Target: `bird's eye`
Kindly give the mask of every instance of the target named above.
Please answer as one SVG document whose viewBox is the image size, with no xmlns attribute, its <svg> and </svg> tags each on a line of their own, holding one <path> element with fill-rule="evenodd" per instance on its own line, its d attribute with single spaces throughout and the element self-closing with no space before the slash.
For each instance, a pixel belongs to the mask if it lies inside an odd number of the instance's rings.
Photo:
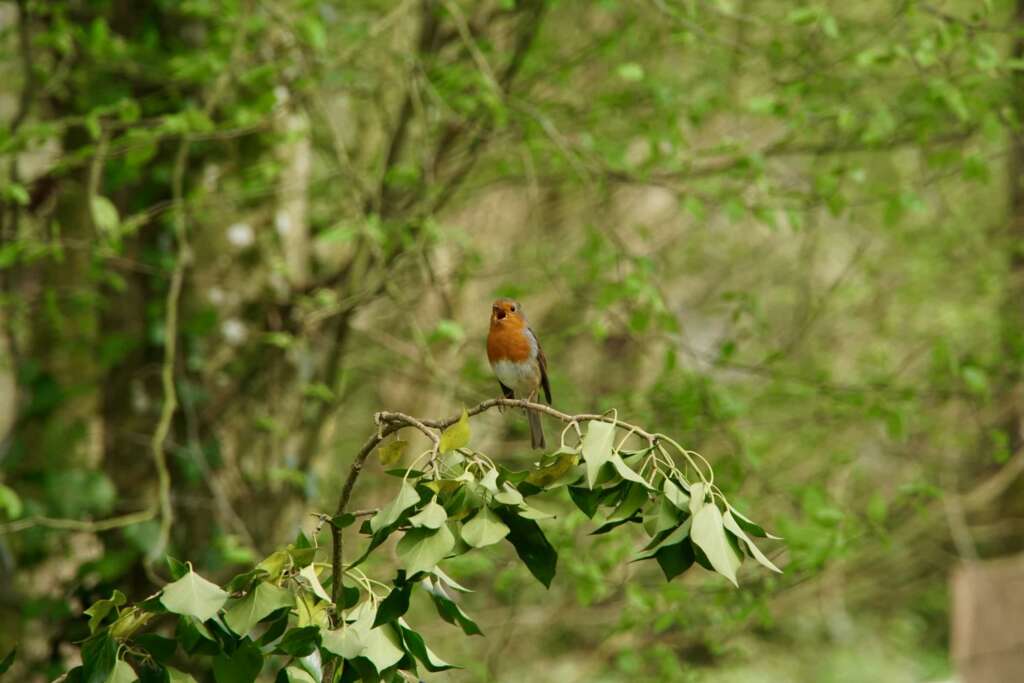
<svg viewBox="0 0 1024 683">
<path fill-rule="evenodd" d="M 517 306 L 513 305 L 509 307 L 511 312 L 515 312 L 516 311 L 516 307 Z"/>
</svg>

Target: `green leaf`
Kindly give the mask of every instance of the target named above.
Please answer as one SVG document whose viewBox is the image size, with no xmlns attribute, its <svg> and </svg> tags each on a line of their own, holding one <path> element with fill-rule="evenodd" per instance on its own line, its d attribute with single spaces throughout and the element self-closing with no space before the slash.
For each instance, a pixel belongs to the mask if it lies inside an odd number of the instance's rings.
<svg viewBox="0 0 1024 683">
<path fill-rule="evenodd" d="M 402 566 L 410 576 L 421 571 L 430 571 L 451 551 L 455 544 L 455 538 L 446 525 L 442 525 L 439 529 L 435 530 L 420 528 L 416 528 L 407 532 L 399 542 L 397 546 L 397 554 Z"/>
<path fill-rule="evenodd" d="M 691 536 L 695 544 L 704 552 L 715 571 L 727 578 L 732 583 L 737 586 L 736 572 L 740 565 L 741 561 L 727 538 L 723 524 L 723 517 L 717 506 L 712 502 L 700 507 L 693 518 Z"/>
<path fill-rule="evenodd" d="M 522 502 L 518 507 L 517 514 L 523 518 L 532 520 L 551 519 L 556 517 L 556 515 L 539 509 Z"/>
<path fill-rule="evenodd" d="M 191 571 L 191 568 L 187 565 L 168 555 L 166 558 L 170 574 L 173 580 L 177 580 L 181 578 Z"/>
<path fill-rule="evenodd" d="M 402 458 L 408 449 L 409 443 L 401 439 L 396 439 L 381 446 L 377 450 L 378 456 L 384 466 L 390 467 L 396 465 Z"/>
<path fill-rule="evenodd" d="M 446 662 L 430 650 L 426 645 L 422 637 L 408 626 L 404 619 L 398 619 L 400 630 L 406 649 L 431 672 L 437 672 L 456 668 L 460 668 Z"/>
<path fill-rule="evenodd" d="M 274 581 L 278 579 L 291 562 L 291 558 L 286 550 L 277 550 L 256 565 L 256 569 L 266 572 L 268 580 Z"/>
<path fill-rule="evenodd" d="M 588 424 L 588 428 L 581 447 L 583 458 L 586 464 L 586 474 L 589 488 L 593 489 L 601 467 L 612 459 L 614 443 L 615 429 L 613 423 L 593 421 Z"/>
<path fill-rule="evenodd" d="M 0 510 L 4 510 L 7 518 L 13 520 L 21 516 L 23 509 L 23 505 L 21 499 L 15 491 L 4 484 L 0 483 Z"/>
<path fill-rule="evenodd" d="M 408 611 L 412 587 L 412 583 L 404 583 L 394 587 L 380 604 L 378 608 L 374 621 L 372 625 L 376 627 L 395 620 L 402 616 Z"/>
<path fill-rule="evenodd" d="M 706 492 L 706 488 L 704 484 L 700 482 L 693 484 L 690 488 L 690 495 L 689 508 L 690 514 L 695 516 L 699 510 L 703 507 Z"/>
<path fill-rule="evenodd" d="M 294 595 L 289 591 L 271 584 L 263 582 L 258 584 L 254 590 L 228 608 L 225 613 L 225 621 L 232 631 L 241 636 L 247 635 L 258 622 L 278 609 L 294 606 Z"/>
<path fill-rule="evenodd" d="M 674 528 L 678 525 L 682 518 L 682 513 L 687 512 L 687 509 L 681 510 L 672 503 L 667 496 L 661 498 L 653 510 L 644 515 L 644 528 L 648 535 L 652 537 L 665 530 Z"/>
<path fill-rule="evenodd" d="M 598 509 L 603 492 L 600 490 L 594 490 L 582 487 L 570 486 L 568 489 L 570 497 L 576 505 L 588 518 L 592 518 Z"/>
<path fill-rule="evenodd" d="M 168 683 L 196 683 L 195 679 L 190 674 L 182 672 L 171 667 L 166 667 L 166 670 L 169 676 Z"/>
<path fill-rule="evenodd" d="M 440 592 L 430 592 L 431 599 L 434 603 L 439 615 L 443 619 L 450 624 L 459 626 L 466 635 L 482 635 L 482 631 L 478 626 L 461 608 L 461 607 Z"/>
<path fill-rule="evenodd" d="M 692 524 L 692 518 L 688 518 L 677 527 L 668 532 L 663 532 L 656 536 L 634 560 L 635 561 L 646 559 L 654 557 L 659 549 L 680 543 L 690 535 Z"/>
<path fill-rule="evenodd" d="M 688 539 L 682 542 L 659 548 L 655 555 L 657 561 L 667 581 L 671 581 L 675 577 L 687 570 L 695 562 L 695 555 L 692 544 Z"/>
<path fill-rule="evenodd" d="M 308 625 L 289 629 L 276 647 L 276 651 L 296 657 L 303 657 L 312 653 L 320 643 L 320 625 Z"/>
<path fill-rule="evenodd" d="M 764 555 L 747 535 L 734 518 L 730 511 L 727 509 L 723 516 L 723 524 L 726 529 L 731 532 L 741 541 L 745 543 L 748 549 L 758 563 L 767 568 L 778 573 L 783 572 Z"/>
<path fill-rule="evenodd" d="M 444 508 L 437 501 L 436 496 L 415 515 L 409 518 L 409 523 L 416 527 L 422 527 L 432 529 L 438 529 L 447 522 L 448 516 Z"/>
<path fill-rule="evenodd" d="M 563 448 L 555 453 L 553 462 L 530 472 L 524 480 L 528 483 L 543 488 L 547 488 L 561 483 L 562 478 L 570 475 L 580 459 L 580 455 L 575 449 Z"/>
<path fill-rule="evenodd" d="M 734 517 L 736 522 L 748 533 L 755 536 L 775 540 L 782 540 L 781 537 L 767 533 L 762 527 L 751 520 L 741 513 L 734 507 L 730 505 L 729 510 Z"/>
<path fill-rule="evenodd" d="M 172 659 L 177 650 L 177 642 L 174 638 L 169 638 L 153 633 L 144 633 L 134 637 L 133 642 L 137 645 L 145 649 L 153 658 L 155 661 L 164 664 Z"/>
<path fill-rule="evenodd" d="M 469 545 L 478 548 L 485 547 L 499 542 L 509 534 L 509 527 L 504 523 L 487 507 L 483 507 L 471 520 L 462 527 L 461 536 Z"/>
<path fill-rule="evenodd" d="M 420 497 L 413 486 L 404 481 L 396 498 L 390 503 L 378 511 L 370 521 L 370 528 L 375 533 L 395 523 L 407 509 L 420 501 Z"/>
<path fill-rule="evenodd" d="M 370 630 L 365 639 L 365 646 L 360 656 L 365 657 L 373 663 L 378 672 L 382 672 L 388 668 L 398 663 L 405 655 L 402 640 L 391 625 L 384 625 Z"/>
<path fill-rule="evenodd" d="M 93 195 L 90 201 L 90 205 L 93 221 L 99 232 L 113 233 L 118 228 L 120 221 L 118 211 L 114 204 L 107 198 L 100 195 Z"/>
<path fill-rule="evenodd" d="M 523 518 L 508 509 L 498 509 L 497 514 L 509 528 L 507 539 L 514 547 L 518 555 L 527 566 L 530 571 L 545 587 L 549 587 L 556 571 L 557 563 L 557 553 L 548 541 L 535 521 Z"/>
<path fill-rule="evenodd" d="M 617 453 L 612 455 L 609 459 L 619 476 L 628 481 L 639 484 L 646 488 L 651 488 L 647 481 L 625 463 Z"/>
<path fill-rule="evenodd" d="M 674 482 L 666 478 L 663 485 L 663 491 L 667 500 L 680 510 L 685 512 L 689 512 L 689 506 L 690 496 L 679 486 Z"/>
<path fill-rule="evenodd" d="M 322 600 L 326 602 L 331 602 L 331 598 L 324 588 L 319 578 L 314 564 L 310 564 L 305 567 L 299 572 L 299 576 L 308 584 L 311 591 Z"/>
<path fill-rule="evenodd" d="M 351 611 L 346 617 L 355 619 L 352 623 L 344 625 L 341 629 L 331 630 L 321 627 L 321 636 L 323 647 L 329 651 L 347 660 L 353 659 L 361 655 L 365 648 L 368 635 L 376 616 L 376 609 L 368 602 L 364 602 Z"/>
<path fill-rule="evenodd" d="M 499 492 L 494 495 L 494 500 L 499 503 L 509 505 L 519 505 L 524 503 L 524 499 L 521 493 L 506 481 Z"/>
<path fill-rule="evenodd" d="M 133 683 L 139 679 L 131 665 L 119 658 L 105 683 Z"/>
<path fill-rule="evenodd" d="M 258 646 L 246 637 L 230 655 L 222 652 L 213 659 L 213 671 L 215 683 L 253 683 L 261 671 L 263 663 L 263 656 Z"/>
<path fill-rule="evenodd" d="M 201 621 L 205 621 L 213 617 L 224 604 L 228 598 L 228 594 L 218 586 L 202 577 L 193 571 L 189 571 L 184 577 L 164 587 L 160 602 L 171 612 L 195 617 Z"/>
<path fill-rule="evenodd" d="M 117 607 L 124 605 L 126 602 L 126 596 L 118 590 L 114 590 L 110 599 L 102 599 L 95 602 L 87 609 L 83 613 L 90 616 L 88 624 L 91 633 L 95 633 L 97 629 L 109 613 Z"/>
<path fill-rule="evenodd" d="M 116 665 L 118 645 L 107 633 L 102 633 L 89 639 L 82 646 L 83 671 L 81 680 L 87 683 L 105 683 Z"/>
<path fill-rule="evenodd" d="M 468 593 L 473 591 L 461 585 L 449 576 L 438 567 L 436 567 L 432 570 L 432 574 L 445 584 L 454 589 L 459 591 Z"/>
<path fill-rule="evenodd" d="M 16 658 L 17 649 L 16 647 L 11 649 L 7 655 L 0 661 L 0 674 L 7 672 L 13 664 Z"/>
<path fill-rule="evenodd" d="M 470 437 L 470 430 L 468 414 L 465 408 L 463 408 L 461 417 L 456 423 L 445 429 L 440 438 L 440 444 L 439 449 L 441 453 L 445 453 L 454 450 L 465 447 L 469 443 Z"/>
<path fill-rule="evenodd" d="M 318 680 L 306 671 L 298 667 L 289 666 L 279 672 L 277 677 L 274 683 L 318 683 Z"/>
</svg>

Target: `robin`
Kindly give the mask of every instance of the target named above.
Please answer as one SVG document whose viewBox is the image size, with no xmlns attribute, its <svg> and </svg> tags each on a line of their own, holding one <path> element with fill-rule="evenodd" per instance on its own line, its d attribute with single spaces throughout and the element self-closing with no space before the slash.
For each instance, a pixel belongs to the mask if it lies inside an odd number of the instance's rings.
<svg viewBox="0 0 1024 683">
<path fill-rule="evenodd" d="M 539 389 L 543 387 L 547 402 L 551 405 L 551 393 L 546 367 L 546 359 L 536 336 L 530 327 L 521 306 L 512 299 L 502 298 L 493 302 L 487 345 L 488 359 L 506 398 L 520 397 L 532 401 L 536 399 Z M 539 413 L 526 410 L 531 434 L 532 448 L 545 448 L 545 441 Z"/>
</svg>

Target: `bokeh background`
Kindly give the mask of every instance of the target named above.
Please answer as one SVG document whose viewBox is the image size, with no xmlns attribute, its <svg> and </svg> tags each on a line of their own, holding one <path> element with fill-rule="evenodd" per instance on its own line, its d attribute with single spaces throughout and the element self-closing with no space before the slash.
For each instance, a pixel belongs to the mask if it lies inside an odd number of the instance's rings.
<svg viewBox="0 0 1024 683">
<path fill-rule="evenodd" d="M 626 527 L 602 537 L 570 505 L 544 527 L 560 551 L 559 574 L 546 592 L 505 547 L 449 562 L 448 573 L 475 590 L 461 602 L 488 635 L 469 639 L 416 601 L 410 618 L 441 656 L 466 667 L 429 681 L 937 681 L 952 679 L 950 575 L 961 561 L 1013 555 L 1024 543 L 1021 419 L 1024 414 L 1024 4 L 1002 0 L 768 2 L 764 0 L 394 0 L 19 0 L 0 3 L 0 650 L 20 645 L 11 680 L 50 681 L 76 663 L 85 607 L 118 586 L 134 601 L 152 594 L 167 574 L 145 560 L 160 544 L 156 450 L 162 420 L 174 522 L 166 551 L 214 578 L 228 578 L 317 522 L 309 513 L 332 510 L 348 464 L 382 408 L 439 418 L 498 393 L 482 349 L 491 298 L 519 297 L 548 355 L 556 408 L 569 412 L 607 411 L 672 436 L 708 457 L 734 503 L 786 539 L 766 547 L 785 575 L 745 569 L 739 590 L 698 569 L 667 585 L 654 565 L 628 563 L 640 539 Z M 474 421 L 474 445 L 510 463 L 532 463 L 522 417 L 495 413 Z M 358 484 L 355 507 L 373 507 L 394 492 L 375 461 Z"/>
</svg>

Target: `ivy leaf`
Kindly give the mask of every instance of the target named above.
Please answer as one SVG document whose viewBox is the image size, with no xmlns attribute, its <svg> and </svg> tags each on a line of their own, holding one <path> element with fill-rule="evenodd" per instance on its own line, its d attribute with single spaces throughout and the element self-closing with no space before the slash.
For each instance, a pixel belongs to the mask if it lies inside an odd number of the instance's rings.
<svg viewBox="0 0 1024 683">
<path fill-rule="evenodd" d="M 446 453 L 450 451 L 465 447 L 469 443 L 470 437 L 470 430 L 468 414 L 465 408 L 463 408 L 461 417 L 456 423 L 445 429 L 440 438 L 440 444 L 439 449 L 441 453 Z"/>
<path fill-rule="evenodd" d="M 283 669 L 278 673 L 275 683 L 317 683 L 317 679 L 313 677 L 310 673 L 298 667 L 294 667 L 290 666 Z"/>
<path fill-rule="evenodd" d="M 498 472 L 495 468 L 487 471 L 479 481 L 479 485 L 491 493 L 492 495 L 497 494 L 498 490 L 497 482 L 498 476 Z"/>
<path fill-rule="evenodd" d="M 445 510 L 437 501 L 435 497 L 415 515 L 409 518 L 409 523 L 416 527 L 422 527 L 430 529 L 438 529 L 447 522 L 448 516 Z"/>
<path fill-rule="evenodd" d="M 732 583 L 737 586 L 736 571 L 740 565 L 741 561 L 727 538 L 723 524 L 723 517 L 717 506 L 712 502 L 701 507 L 693 517 L 691 536 L 695 544 L 704 552 L 715 571 L 727 578 Z"/>
<path fill-rule="evenodd" d="M 740 541 L 744 542 L 756 561 L 765 567 L 778 573 L 783 572 L 763 554 L 746 534 L 734 518 L 730 511 L 727 509 L 723 516 L 723 524 L 726 529 L 734 534 Z"/>
<path fill-rule="evenodd" d="M 782 540 L 781 537 L 767 533 L 762 527 L 748 518 L 733 507 L 729 505 L 729 510 L 734 517 L 737 524 L 743 528 L 748 533 L 755 536 L 775 540 Z"/>
<path fill-rule="evenodd" d="M 114 667 L 105 683 L 133 683 L 139 679 L 131 665 L 121 659 L 117 659 Z"/>
<path fill-rule="evenodd" d="M 116 665 L 118 645 L 106 632 L 99 635 L 92 637 L 83 644 L 82 649 L 83 670 L 81 680 L 90 683 L 96 682 L 105 683 Z"/>
<path fill-rule="evenodd" d="M 655 558 L 663 572 L 667 581 L 671 581 L 675 577 L 687 570 L 695 562 L 695 554 L 691 542 L 686 541 L 659 548 L 655 554 Z"/>
<path fill-rule="evenodd" d="M 169 677 L 168 679 L 169 683 L 196 683 L 195 679 L 189 674 L 173 668 L 174 667 L 165 667 Z"/>
<path fill-rule="evenodd" d="M 588 423 L 588 428 L 581 447 L 583 458 L 586 464 L 586 474 L 589 488 L 593 489 L 602 466 L 612 460 L 614 442 L 615 428 L 612 423 L 596 421 Z"/>
<path fill-rule="evenodd" d="M 461 585 L 449 576 L 438 567 L 436 567 L 432 570 L 432 574 L 446 584 L 455 590 L 463 592 L 473 592 L 473 591 Z"/>
<path fill-rule="evenodd" d="M 625 463 L 618 453 L 614 453 L 609 459 L 619 476 L 626 480 L 639 484 L 646 488 L 651 488 L 647 481 Z"/>
<path fill-rule="evenodd" d="M 690 496 L 679 486 L 674 482 L 666 478 L 663 485 L 663 491 L 667 499 L 677 508 L 685 512 L 689 510 L 689 506 Z"/>
<path fill-rule="evenodd" d="M 456 668 L 460 668 L 446 662 L 430 650 L 426 645 L 422 637 L 407 624 L 404 619 L 398 619 L 400 630 L 406 649 L 430 671 L 437 672 Z"/>
<path fill-rule="evenodd" d="M 329 603 L 332 600 L 322 585 L 314 565 L 310 564 L 305 567 L 299 572 L 299 576 L 303 578 L 309 585 L 311 591 L 322 600 Z"/>
<path fill-rule="evenodd" d="M 419 502 L 420 497 L 412 485 L 404 481 L 396 498 L 387 505 L 378 511 L 370 521 L 370 528 L 375 533 L 382 529 L 390 526 L 399 519 L 404 511 Z"/>
<path fill-rule="evenodd" d="M 295 657 L 303 657 L 312 653 L 320 643 L 320 624 L 291 628 L 276 646 L 276 651 Z"/>
<path fill-rule="evenodd" d="M 470 546 L 480 548 L 497 543 L 506 537 L 511 529 L 504 523 L 488 507 L 483 507 L 471 520 L 462 527 L 461 536 Z"/>
<path fill-rule="evenodd" d="M 450 624 L 459 626 L 466 635 L 483 635 L 479 627 L 457 604 L 447 597 L 439 592 L 429 592 L 440 617 Z"/>
<path fill-rule="evenodd" d="M 603 491 L 599 490 L 588 489 L 581 486 L 570 486 L 568 489 L 570 497 L 576 505 L 588 518 L 592 518 L 597 511 Z"/>
<path fill-rule="evenodd" d="M 690 489 L 690 495 L 689 508 L 690 514 L 695 516 L 699 510 L 703 507 L 706 488 L 702 482 L 699 482 L 692 485 Z"/>
<path fill-rule="evenodd" d="M 171 612 L 178 614 L 192 616 L 202 621 L 212 618 L 227 600 L 228 594 L 218 586 L 202 577 L 193 571 L 189 571 L 186 575 L 165 587 L 160 602 Z"/>
<path fill-rule="evenodd" d="M 349 613 L 349 617 L 355 617 L 353 623 L 346 625 L 339 629 L 329 631 L 326 627 L 321 627 L 321 636 L 323 647 L 329 651 L 347 660 L 351 660 L 361 655 L 366 646 L 366 641 L 370 630 L 375 619 L 376 609 L 368 602 L 364 602 Z"/>
<path fill-rule="evenodd" d="M 402 566 L 410 576 L 421 571 L 430 571 L 451 551 L 455 544 L 455 538 L 446 525 L 442 525 L 439 529 L 435 530 L 420 528 L 416 528 L 407 532 L 399 542 L 397 546 L 397 553 Z"/>
<path fill-rule="evenodd" d="M 529 473 L 524 481 L 540 488 L 547 488 L 559 484 L 562 479 L 570 474 L 578 463 L 580 458 L 579 453 L 574 449 L 564 448 L 554 453 L 554 461 Z"/>
<path fill-rule="evenodd" d="M 117 607 L 124 605 L 126 602 L 126 598 L 124 594 L 118 590 L 114 590 L 110 598 L 98 600 L 83 612 L 90 616 L 88 624 L 91 633 L 95 633 L 99 626 L 109 613 Z"/>
<path fill-rule="evenodd" d="M 370 630 L 365 639 L 365 646 L 360 655 L 371 661 L 380 673 L 399 662 L 405 655 L 402 640 L 391 625 L 384 625 Z"/>
<path fill-rule="evenodd" d="M 402 459 L 408 448 L 410 442 L 400 439 L 396 439 L 382 446 L 378 447 L 377 452 L 382 464 L 387 467 L 391 467 L 395 465 Z"/>
<path fill-rule="evenodd" d="M 294 606 L 294 596 L 290 591 L 265 582 L 258 584 L 254 590 L 227 609 L 225 613 L 225 621 L 230 629 L 240 636 L 246 636 L 258 622 L 280 608 L 290 607 Z"/>
<path fill-rule="evenodd" d="M 223 652 L 217 655 L 213 661 L 213 671 L 215 683 L 253 683 L 261 671 L 263 663 L 263 656 L 258 646 L 246 637 L 230 655 Z"/>
<path fill-rule="evenodd" d="M 395 620 L 402 616 L 408 611 L 412 587 L 412 583 L 404 583 L 394 587 L 380 604 L 372 625 L 376 627 Z"/>
<path fill-rule="evenodd" d="M 509 528 L 507 539 L 514 547 L 518 555 L 527 566 L 530 571 L 545 587 L 549 587 L 556 571 L 557 563 L 557 553 L 548 541 L 535 521 L 523 518 L 511 511 L 498 509 L 497 514 Z"/>
<path fill-rule="evenodd" d="M 551 519 L 556 517 L 556 515 L 536 508 L 522 502 L 518 507 L 517 511 L 518 515 L 526 519 L 534 520 L 547 519 Z"/>
<path fill-rule="evenodd" d="M 132 640 L 135 644 L 145 649 L 153 658 L 156 661 L 163 664 L 171 660 L 177 649 L 177 643 L 176 639 L 164 637 L 154 633 L 145 633 L 137 636 Z"/>
<path fill-rule="evenodd" d="M 503 483 L 501 491 L 495 494 L 494 500 L 499 503 L 509 505 L 519 505 L 524 503 L 524 498 L 520 492 L 507 482 Z"/>
</svg>

